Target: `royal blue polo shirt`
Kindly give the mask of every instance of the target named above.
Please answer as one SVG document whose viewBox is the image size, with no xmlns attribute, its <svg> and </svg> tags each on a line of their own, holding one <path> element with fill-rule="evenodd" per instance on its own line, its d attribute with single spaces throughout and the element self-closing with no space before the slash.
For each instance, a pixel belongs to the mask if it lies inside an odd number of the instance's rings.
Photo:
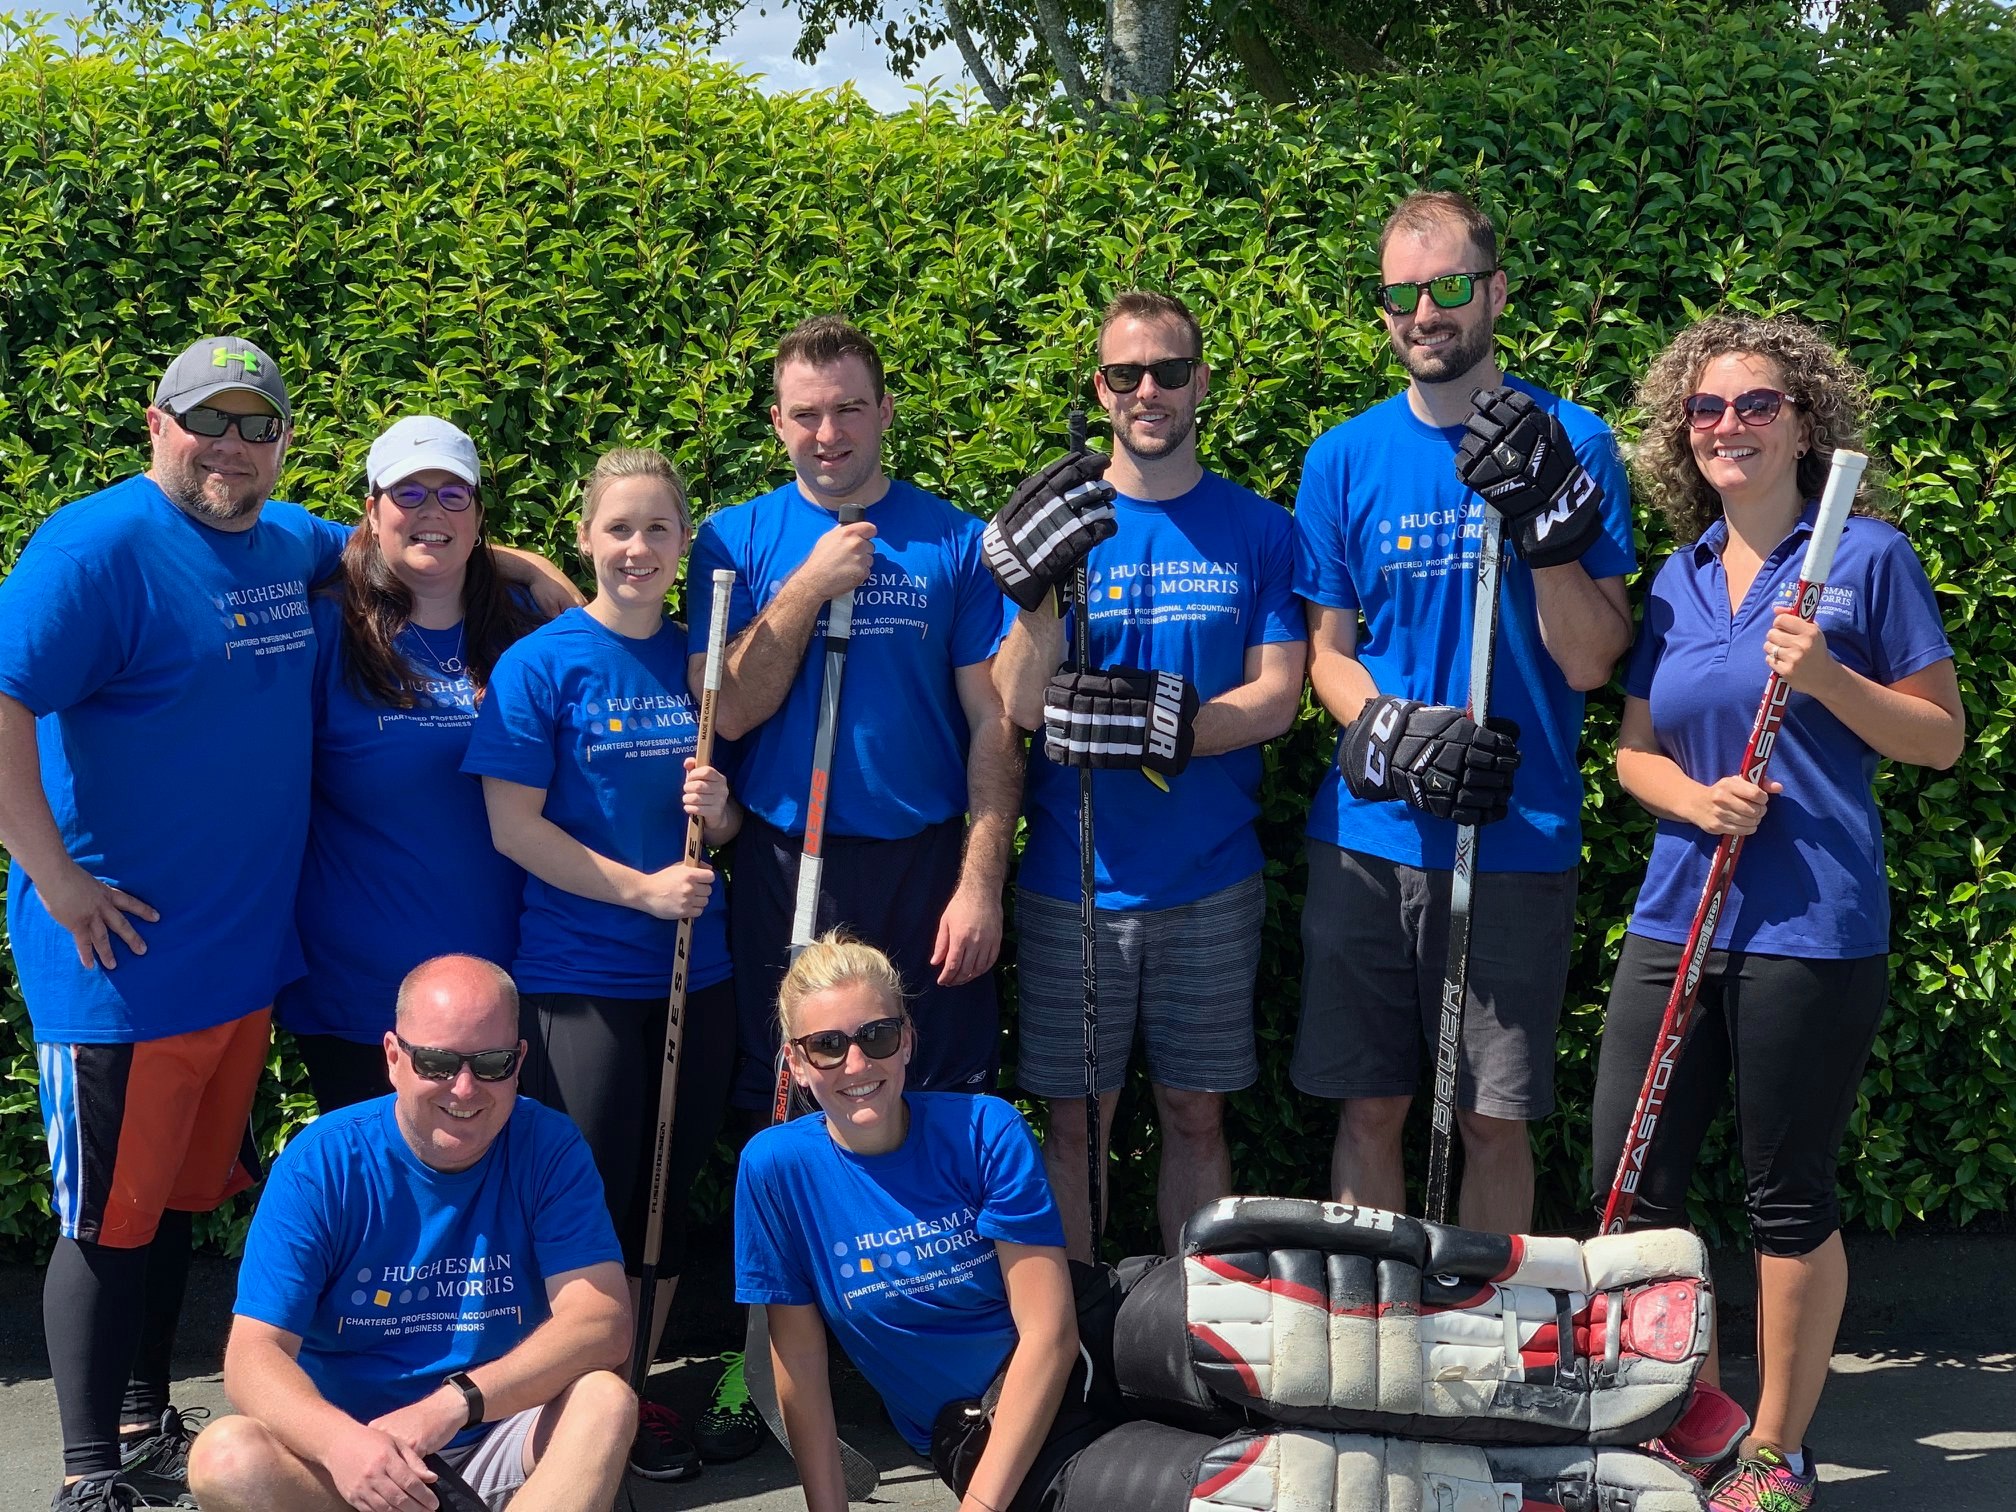
<svg viewBox="0 0 2016 1512">
<path fill-rule="evenodd" d="M 1784 786 L 1745 845 L 1713 942 L 1715 947 L 1805 958 L 1852 959 L 1888 952 L 1889 909 L 1880 818 L 1872 789 L 1878 754 L 1816 699 L 1795 691 L 1789 701 L 1767 775 Z M 1658 746 L 1691 778 L 1706 785 L 1738 772 L 1768 678 L 1763 641 L 1781 608 L 1790 612 L 1817 509 L 1816 502 L 1766 560 L 1733 616 L 1722 559 L 1728 526 L 1718 518 L 1695 544 L 1673 552 L 1657 574 L 1627 674 L 1627 693 L 1648 701 Z M 1887 687 L 1952 655 L 1930 583 L 1905 537 L 1889 523 L 1857 515 L 1848 519 L 1815 620 L 1832 655 L 1851 670 Z M 1630 929 L 1654 940 L 1685 943 L 1718 839 L 1684 823 L 1662 819 Z"/>
</svg>

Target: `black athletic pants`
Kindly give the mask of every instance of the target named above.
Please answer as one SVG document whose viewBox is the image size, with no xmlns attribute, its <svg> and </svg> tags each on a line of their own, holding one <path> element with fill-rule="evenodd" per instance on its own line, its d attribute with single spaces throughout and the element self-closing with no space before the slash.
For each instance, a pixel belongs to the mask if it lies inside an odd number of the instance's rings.
<svg viewBox="0 0 2016 1512">
<path fill-rule="evenodd" d="M 59 1237 L 45 1274 L 43 1309 L 45 1338 L 58 1400 L 66 1475 L 97 1475 L 119 1468 L 118 1430 L 122 1421 L 155 1423 L 168 1405 L 173 1348 L 189 1270 L 192 1214 L 168 1209 L 163 1213 L 154 1239 L 143 1248 L 125 1249 Z"/>
<path fill-rule="evenodd" d="M 572 1117 L 594 1156 L 629 1271 L 639 1272 L 648 1213 L 657 1109 L 663 1069 L 667 1002 L 663 996 L 646 1000 L 567 994 L 524 994 L 519 1029 L 529 1048 L 519 1091 Z M 721 1131 L 735 1052 L 735 1006 L 732 982 L 724 981 L 689 993 L 684 1012 L 684 1033 L 666 1181 L 659 1277 L 678 1276 L 684 1258 L 691 1187 Z"/>
<path fill-rule="evenodd" d="M 1728 1099 L 1731 1077 L 1753 1247 L 1764 1255 L 1794 1257 L 1810 1253 L 1841 1227 L 1836 1179 L 1838 1156 L 1887 998 L 1888 956 L 1833 961 L 1715 951 L 1707 957 L 1692 1034 L 1668 1085 L 1630 1227 L 1685 1226 L 1687 1188 L 1706 1129 Z M 1683 947 L 1628 933 L 1609 999 L 1593 1104 L 1592 1186 L 1598 1211 L 1608 1197 L 1625 1134 L 1645 1076 Z"/>
</svg>

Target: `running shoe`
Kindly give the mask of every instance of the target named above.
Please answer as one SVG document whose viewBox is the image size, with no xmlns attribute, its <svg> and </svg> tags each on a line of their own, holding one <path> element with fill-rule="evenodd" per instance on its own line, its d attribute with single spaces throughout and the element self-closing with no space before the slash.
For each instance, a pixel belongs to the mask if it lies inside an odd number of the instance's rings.
<svg viewBox="0 0 2016 1512">
<path fill-rule="evenodd" d="M 687 1480 L 699 1475 L 701 1468 L 700 1457 L 678 1413 L 665 1405 L 645 1399 L 640 1402 L 638 1427 L 629 1453 L 629 1468 L 633 1473 L 648 1480 L 674 1482 Z"/>
<path fill-rule="evenodd" d="M 119 1479 L 127 1483 L 151 1505 L 193 1507 L 197 1506 L 187 1484 L 188 1454 L 209 1415 L 209 1410 L 195 1407 L 183 1413 L 171 1405 L 165 1409 L 156 1428 L 143 1438 L 122 1443 Z"/>
<path fill-rule="evenodd" d="M 119 1479 L 117 1472 L 108 1472 L 59 1486 L 51 1499 L 51 1512 L 127 1512 L 149 1505 L 134 1488 Z"/>
<path fill-rule="evenodd" d="M 1727 1476 L 1717 1484 L 1706 1505 L 1710 1512 L 1805 1512 L 1815 1504 L 1818 1483 L 1810 1450 L 1802 1451 L 1809 1467 L 1805 1475 L 1795 1473 L 1779 1453 L 1761 1445 L 1753 1455 L 1741 1458 Z"/>
<path fill-rule="evenodd" d="M 715 1387 L 712 1403 L 699 1419 L 694 1436 L 700 1456 L 706 1462 L 723 1463 L 741 1460 L 759 1449 L 765 1430 L 761 1417 L 749 1397 L 744 1371 L 744 1353 L 732 1352 L 721 1355 L 725 1367 Z"/>
<path fill-rule="evenodd" d="M 1713 1486 L 1733 1467 L 1735 1455 L 1751 1426 L 1749 1416 L 1735 1400 L 1717 1388 L 1698 1384 L 1680 1418 L 1660 1437 L 1646 1446 L 1650 1453 L 1678 1469 L 1704 1489 Z"/>
<path fill-rule="evenodd" d="M 1645 1444 L 1646 1452 L 1685 1475 L 1704 1492 L 1734 1467 L 1733 1454 L 1726 1454 L 1711 1460 L 1699 1460 L 1682 1457 L 1662 1437 Z"/>
</svg>

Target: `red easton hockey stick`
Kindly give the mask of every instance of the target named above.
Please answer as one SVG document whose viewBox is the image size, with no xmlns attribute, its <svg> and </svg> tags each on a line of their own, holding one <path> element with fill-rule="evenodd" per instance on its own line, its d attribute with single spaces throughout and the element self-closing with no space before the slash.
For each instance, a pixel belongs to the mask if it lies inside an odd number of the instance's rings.
<svg viewBox="0 0 2016 1512">
<path fill-rule="evenodd" d="M 1602 1233 L 1620 1233 L 1634 1208 L 1647 1157 L 1672 1078 L 1692 1024 L 1701 976 L 1744 842 L 1742 835 L 1725 835 L 1717 846 L 1667 1003 L 1651 1061 L 1629 1124 L 1603 1217 Z M 1839 449 L 1834 453 L 1795 595 L 1795 612 L 1805 621 L 1814 621 L 1840 536 L 1868 459 L 1864 454 Z M 1776 671 L 1771 672 L 1740 768 L 1746 780 L 1762 785 L 1791 691 Z"/>
</svg>

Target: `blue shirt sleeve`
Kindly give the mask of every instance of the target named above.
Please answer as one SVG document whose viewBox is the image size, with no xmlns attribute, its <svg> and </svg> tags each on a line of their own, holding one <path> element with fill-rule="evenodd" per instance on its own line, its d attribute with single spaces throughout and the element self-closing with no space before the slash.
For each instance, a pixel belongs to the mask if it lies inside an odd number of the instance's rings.
<svg viewBox="0 0 2016 1512">
<path fill-rule="evenodd" d="M 247 1236 L 233 1312 L 302 1337 L 310 1333 L 331 1278 L 329 1273 L 338 1245 L 323 1219 L 336 1206 L 333 1195 L 322 1190 L 314 1146 L 302 1144 L 298 1141 L 281 1154 L 264 1186 Z"/>
<path fill-rule="evenodd" d="M 1576 444 L 1576 456 L 1604 492 L 1601 508 L 1602 533 L 1579 560 L 1591 580 L 1625 576 L 1636 566 L 1629 481 L 1613 434 L 1606 428 Z"/>
<path fill-rule="evenodd" d="M 0 690 L 39 717 L 67 709 L 92 695 L 119 672 L 126 660 L 122 609 L 97 576 L 64 550 L 37 535 L 0 585 Z"/>
<path fill-rule="evenodd" d="M 1903 535 L 1891 530 L 1873 564 L 1869 581 L 1871 645 L 1877 681 L 1889 686 L 1952 655 L 1934 591 L 1914 550 Z"/>
<path fill-rule="evenodd" d="M 1654 675 L 1662 653 L 1665 633 L 1672 620 L 1672 609 L 1665 599 L 1669 576 L 1685 570 L 1693 548 L 1683 546 L 1662 565 L 1645 600 L 1644 614 L 1628 656 L 1624 681 L 1626 695 L 1643 700 L 1650 700 Z"/>
<path fill-rule="evenodd" d="M 318 582 L 337 568 L 342 552 L 357 527 L 328 520 L 309 511 L 307 517 L 310 523 L 310 544 L 315 554 L 310 583 Z"/>
<path fill-rule="evenodd" d="M 1255 609 L 1247 635 L 1247 646 L 1286 643 L 1307 640 L 1306 618 L 1295 590 L 1295 529 L 1292 517 L 1277 508 L 1275 514 L 1265 516 L 1264 539 L 1257 557 Z"/>
<path fill-rule="evenodd" d="M 507 650 L 497 663 L 475 721 L 461 770 L 472 775 L 494 777 L 544 791 L 551 786 L 555 773 L 556 695 L 543 670 L 522 652 L 523 643 Z"/>
<path fill-rule="evenodd" d="M 802 1234 L 790 1215 L 790 1206 L 780 1166 L 787 1130 L 782 1126 L 758 1133 L 744 1149 L 738 1166 L 734 1231 L 736 1300 L 744 1304 L 812 1305 L 818 1300 L 806 1266 Z"/>
<path fill-rule="evenodd" d="M 1346 561 L 1343 518 L 1347 483 L 1336 444 L 1327 444 L 1327 437 L 1317 439 L 1306 459 L 1294 512 L 1295 542 L 1294 592 L 1303 599 L 1328 607 L 1356 610 L 1361 604 Z"/>
<path fill-rule="evenodd" d="M 622 1254 L 605 1201 L 604 1188 L 584 1138 L 564 1114 L 539 1118 L 540 1137 L 546 1145 L 539 1198 L 532 1220 L 534 1249 L 540 1274 L 549 1282 L 557 1275 L 598 1264 L 621 1261 Z M 512 1116 L 524 1117 L 537 1105 L 524 1101 Z"/>
<path fill-rule="evenodd" d="M 1017 610 L 1003 594 L 983 559 L 980 528 L 963 529 L 957 549 L 952 661 L 955 668 L 978 664 L 995 655 L 1012 625 Z"/>
<path fill-rule="evenodd" d="M 1062 1246 L 1065 1241 L 1062 1223 L 1033 1137 L 1020 1113 L 1010 1104 L 995 1098 L 980 1098 L 978 1112 L 982 1150 L 982 1199 L 975 1231 L 985 1237 L 1017 1244 Z"/>
<path fill-rule="evenodd" d="M 757 615 L 750 565 L 736 558 L 721 521 L 712 518 L 700 527 L 687 561 L 687 624 L 697 632 L 697 645 L 703 649 L 711 620 L 714 570 L 730 569 L 737 574 L 731 594 L 728 634 L 732 639 Z"/>
</svg>

